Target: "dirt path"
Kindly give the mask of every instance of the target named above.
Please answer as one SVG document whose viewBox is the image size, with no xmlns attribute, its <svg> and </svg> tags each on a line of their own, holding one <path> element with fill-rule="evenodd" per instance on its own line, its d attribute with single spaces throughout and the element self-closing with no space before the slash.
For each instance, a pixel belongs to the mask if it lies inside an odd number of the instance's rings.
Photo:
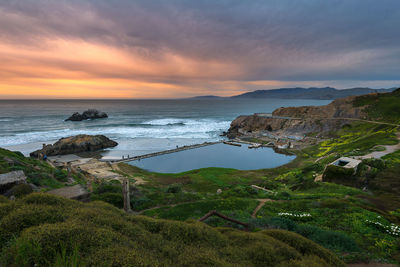
<svg viewBox="0 0 400 267">
<path fill-rule="evenodd" d="M 381 158 L 386 155 L 394 152 L 398 150 L 400 150 L 400 132 L 396 134 L 399 141 L 399 143 L 395 145 L 391 145 L 381 146 L 385 148 L 385 150 L 383 151 L 376 151 L 369 153 L 369 154 L 357 157 L 359 159 L 377 158 L 377 159 Z"/>
<path fill-rule="evenodd" d="M 251 216 L 254 218 L 256 218 L 256 215 L 260 209 L 264 206 L 266 202 L 272 202 L 276 200 L 268 199 L 256 199 L 260 202 L 253 212 Z"/>
<path fill-rule="evenodd" d="M 321 174 L 317 176 L 316 176 L 314 180 L 314 182 L 319 182 L 323 180 L 323 175 Z"/>
</svg>

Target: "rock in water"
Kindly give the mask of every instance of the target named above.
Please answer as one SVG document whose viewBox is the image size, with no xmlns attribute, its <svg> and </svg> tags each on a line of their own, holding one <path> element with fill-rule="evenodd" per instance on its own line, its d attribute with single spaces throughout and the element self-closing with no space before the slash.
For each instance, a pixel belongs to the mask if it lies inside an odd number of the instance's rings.
<svg viewBox="0 0 400 267">
<path fill-rule="evenodd" d="M 78 135 L 60 139 L 53 145 L 44 145 L 42 149 L 30 153 L 31 158 L 32 157 L 53 156 L 71 154 L 83 152 L 100 150 L 105 148 L 114 147 L 119 144 L 103 135 Z"/>
<path fill-rule="evenodd" d="M 99 110 L 93 109 L 89 109 L 81 114 L 77 112 L 73 113 L 72 116 L 71 116 L 64 121 L 79 121 L 91 119 L 108 118 L 108 116 L 106 113 L 98 111 Z"/>
</svg>

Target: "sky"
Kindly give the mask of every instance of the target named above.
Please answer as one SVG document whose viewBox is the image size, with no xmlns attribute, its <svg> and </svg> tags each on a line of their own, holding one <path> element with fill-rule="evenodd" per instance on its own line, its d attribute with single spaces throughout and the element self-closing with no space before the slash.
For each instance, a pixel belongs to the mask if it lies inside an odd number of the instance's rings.
<svg viewBox="0 0 400 267">
<path fill-rule="evenodd" d="M 253 90 L 287 87 L 320 87 L 329 86 L 339 88 L 361 87 L 386 88 L 400 86 L 400 0 L 229 0 L 4 0 L 0 0 L 0 99 L 61 98 L 175 98 L 202 95 L 230 96 Z"/>
</svg>

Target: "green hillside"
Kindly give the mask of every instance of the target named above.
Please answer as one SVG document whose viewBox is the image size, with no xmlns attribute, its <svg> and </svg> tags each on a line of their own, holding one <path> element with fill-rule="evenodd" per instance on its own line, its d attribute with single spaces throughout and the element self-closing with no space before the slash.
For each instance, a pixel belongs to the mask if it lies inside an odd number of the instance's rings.
<svg viewBox="0 0 400 267">
<path fill-rule="evenodd" d="M 0 243 L 1 255 L 0 266 L 322 266 L 345 266 L 335 255 L 315 243 L 296 234 L 281 230 L 268 230 L 252 233 L 226 228 L 212 228 L 203 223 L 194 221 L 182 222 L 152 219 L 147 217 L 130 215 L 104 202 L 94 202 L 87 204 L 43 194 L 32 194 L 13 203 L 0 198 Z"/>
<path fill-rule="evenodd" d="M 368 114 L 368 118 L 372 120 L 376 120 L 394 123 L 400 123 L 400 88 L 390 93 L 380 93 L 364 95 L 356 97 L 354 101 L 354 106 L 366 106 L 365 110 Z"/>
<path fill-rule="evenodd" d="M 22 170 L 27 177 L 27 181 L 37 186 L 50 189 L 63 187 L 67 181 L 67 175 L 66 171 L 55 168 L 50 165 L 46 162 L 35 159 L 29 157 L 25 157 L 22 153 L 18 152 L 14 152 L 1 148 L 0 149 L 0 174 L 9 172 L 13 171 Z M 75 181 L 81 181 L 82 176 L 78 175 L 74 175 Z"/>
</svg>

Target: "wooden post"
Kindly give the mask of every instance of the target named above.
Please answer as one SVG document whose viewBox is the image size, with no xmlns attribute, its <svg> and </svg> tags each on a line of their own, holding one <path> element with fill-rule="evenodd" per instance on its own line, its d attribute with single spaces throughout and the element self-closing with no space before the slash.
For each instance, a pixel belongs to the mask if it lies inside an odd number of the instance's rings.
<svg viewBox="0 0 400 267">
<path fill-rule="evenodd" d="M 131 212 L 130 202 L 129 189 L 129 181 L 127 178 L 123 180 L 123 190 L 124 206 L 124 210 L 127 212 Z"/>
</svg>

